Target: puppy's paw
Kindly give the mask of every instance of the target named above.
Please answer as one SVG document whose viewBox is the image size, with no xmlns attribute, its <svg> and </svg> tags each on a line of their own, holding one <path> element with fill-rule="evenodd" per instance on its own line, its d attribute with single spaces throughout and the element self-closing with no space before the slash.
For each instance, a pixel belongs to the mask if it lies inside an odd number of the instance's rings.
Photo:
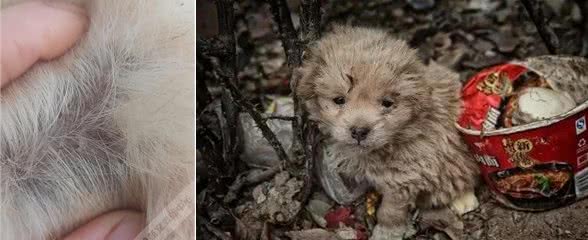
<svg viewBox="0 0 588 240">
<path fill-rule="evenodd" d="M 400 240 L 408 238 L 416 234 L 416 231 L 413 226 L 409 225 L 407 226 L 397 227 L 391 228 L 380 225 L 382 224 L 377 224 L 374 229 L 371 235 L 370 240 Z"/>
<path fill-rule="evenodd" d="M 475 210 L 479 205 L 479 203 L 473 191 L 469 191 L 464 194 L 456 199 L 451 203 L 450 208 L 457 214 L 461 216 L 462 215 L 471 211 Z"/>
</svg>

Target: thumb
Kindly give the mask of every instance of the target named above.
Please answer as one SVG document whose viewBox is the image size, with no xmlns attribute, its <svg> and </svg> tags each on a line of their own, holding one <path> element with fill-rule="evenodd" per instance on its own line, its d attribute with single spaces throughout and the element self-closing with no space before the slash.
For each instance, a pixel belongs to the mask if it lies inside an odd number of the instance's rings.
<svg viewBox="0 0 588 240">
<path fill-rule="evenodd" d="M 69 234 L 62 240 L 133 240 L 141 231 L 145 225 L 144 215 L 139 212 L 128 210 L 121 210 L 119 211 L 111 212 L 104 215 L 100 216 Z"/>
<path fill-rule="evenodd" d="M 40 60 L 49 60 L 61 55 L 68 49 L 73 46 L 82 35 L 87 27 L 88 20 L 83 9 L 71 5 L 45 1 L 31 1 L 0 9 L 0 87 L 4 86 L 10 81 L 22 74 L 36 62 Z"/>
</svg>

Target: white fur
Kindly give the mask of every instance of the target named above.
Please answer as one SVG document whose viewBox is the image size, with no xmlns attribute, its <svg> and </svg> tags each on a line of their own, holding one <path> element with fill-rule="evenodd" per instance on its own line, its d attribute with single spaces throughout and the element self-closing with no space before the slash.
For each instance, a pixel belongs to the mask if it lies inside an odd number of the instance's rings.
<svg viewBox="0 0 588 240">
<path fill-rule="evenodd" d="M 145 211 L 149 222 L 183 189 L 193 181 L 194 142 L 193 73 L 194 25 L 193 21 L 194 1 L 186 0 L 97 0 L 93 1 L 71 1 L 88 9 L 90 24 L 88 32 L 66 55 L 55 60 L 37 64 L 23 76 L 1 91 L 0 102 L 0 239 L 54 239 L 59 238 L 81 224 L 98 215 L 114 209 L 131 208 Z M 193 239 L 193 221 L 185 221 L 172 239 Z"/>
</svg>

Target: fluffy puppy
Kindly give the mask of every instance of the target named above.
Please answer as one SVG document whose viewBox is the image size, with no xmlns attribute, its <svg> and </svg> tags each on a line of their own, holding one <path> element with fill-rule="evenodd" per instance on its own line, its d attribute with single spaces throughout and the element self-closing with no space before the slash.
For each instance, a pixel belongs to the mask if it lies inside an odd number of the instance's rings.
<svg viewBox="0 0 588 240">
<path fill-rule="evenodd" d="M 67 54 L 55 60 L 37 64 L 19 79 L 2 89 L 0 107 L 0 239 L 57 239 L 96 216 L 115 209 L 132 208 L 145 211 L 147 223 L 159 219 L 148 233 L 150 239 L 193 239 L 193 194 L 191 184 L 193 180 L 194 144 L 193 70 L 194 62 L 194 0 L 124 0 L 69 1 L 87 9 L 90 24 L 87 33 Z M 172 205 L 161 222 L 163 211 L 184 190 L 191 194 L 182 197 L 180 204 Z M 3 1 L 3 7 L 9 6 L 16 1 Z M 167 224 L 179 220 L 178 225 Z M 184 216 L 177 220 L 172 216 Z"/>
<path fill-rule="evenodd" d="M 383 196 L 377 215 L 378 223 L 372 234 L 372 239 L 399 239 L 413 230 L 407 225 L 409 211 L 415 207 L 427 209 L 449 207 L 461 214 L 477 207 L 477 200 L 473 193 L 477 180 L 478 168 L 454 126 L 460 111 L 460 83 L 457 75 L 438 65 L 432 64 L 426 67 L 417 57 L 416 52 L 403 41 L 395 39 L 381 30 L 340 26 L 309 48 L 305 54 L 305 60 L 299 72 L 297 91 L 310 114 L 310 118 L 318 122 L 321 132 L 329 136 L 337 160 L 333 164 L 343 173 L 358 176 L 365 176 Z"/>
</svg>

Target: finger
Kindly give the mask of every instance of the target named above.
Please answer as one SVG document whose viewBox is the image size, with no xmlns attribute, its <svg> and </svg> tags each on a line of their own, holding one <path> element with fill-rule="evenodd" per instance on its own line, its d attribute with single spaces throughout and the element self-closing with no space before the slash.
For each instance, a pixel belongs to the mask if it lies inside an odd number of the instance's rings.
<svg viewBox="0 0 588 240">
<path fill-rule="evenodd" d="M 8 7 L 1 10 L 0 23 L 0 87 L 5 85 L 11 80 L 19 76 L 27 70 L 31 65 L 40 60 L 48 60 L 61 55 L 68 49 L 73 46 L 85 31 L 88 21 L 83 9 L 71 5 L 41 2 L 29 2 Z"/>
<path fill-rule="evenodd" d="M 66 236 L 63 240 L 132 240 L 138 235 L 145 225 L 144 215 L 139 212 L 127 210 L 122 210 L 105 214 L 93 220 Z"/>
</svg>

